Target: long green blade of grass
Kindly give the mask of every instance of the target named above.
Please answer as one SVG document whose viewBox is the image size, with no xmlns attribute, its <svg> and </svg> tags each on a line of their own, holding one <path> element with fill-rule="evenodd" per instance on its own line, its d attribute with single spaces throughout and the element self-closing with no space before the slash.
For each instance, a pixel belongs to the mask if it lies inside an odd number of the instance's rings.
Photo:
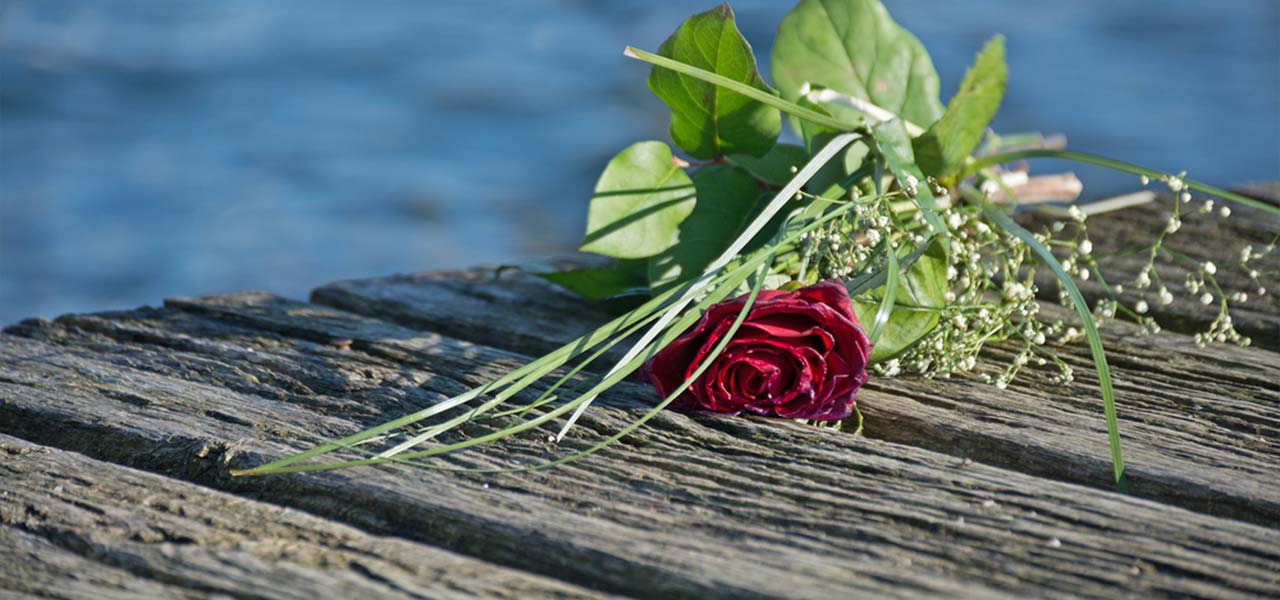
<svg viewBox="0 0 1280 600">
<path fill-rule="evenodd" d="M 856 124 L 851 124 L 788 101 L 753 87 L 712 72 L 678 61 L 629 46 L 624 49 L 624 56 L 665 68 L 720 86 L 778 109 L 783 112 L 802 119 L 840 131 L 854 131 L 860 127 Z"/>
<path fill-rule="evenodd" d="M 661 295 L 643 307 L 616 319 L 609 324 L 577 340 L 494 381 L 427 408 L 365 430 L 344 438 L 322 444 L 305 451 L 248 470 L 232 471 L 232 475 L 261 475 L 316 470 L 319 465 L 309 465 L 304 468 L 296 463 L 333 451 L 352 447 L 369 439 L 418 422 L 500 389 L 485 406 L 497 406 L 538 380 L 563 365 L 573 356 L 581 353 L 580 348 L 589 348 L 608 340 L 597 335 L 604 330 L 619 331 L 610 327 L 640 319 L 647 315 L 636 316 L 636 312 L 652 314 L 653 310 L 644 310 L 651 303 L 658 307 L 680 290 L 676 289 Z M 735 286 L 749 276 L 750 271 L 741 274 L 745 269 L 740 268 L 726 275 L 725 282 Z M 468 420 L 456 420 L 455 426 Z"/>
<path fill-rule="evenodd" d="M 899 283 L 899 264 L 895 249 L 891 245 L 887 238 L 884 242 L 886 247 L 887 267 L 887 278 L 884 296 L 877 310 L 868 338 L 871 345 L 875 345 L 888 322 L 892 310 L 896 302 Z"/>
<path fill-rule="evenodd" d="M 297 460 L 286 464 L 278 461 L 241 473 L 256 475 L 294 473 L 379 464 L 390 462 L 405 463 L 432 469 L 483 473 L 521 471 L 543 468 L 585 456 L 580 453 L 542 465 L 492 469 L 463 468 L 417 462 L 415 458 L 448 453 L 503 438 L 541 425 L 580 405 L 587 396 L 609 387 L 621 379 L 606 379 L 582 397 L 532 421 L 465 442 L 412 453 L 403 453 L 393 456 L 379 455 L 354 445 L 344 445 L 341 440 L 331 444 L 363 454 L 370 458 L 315 464 L 297 464 Z M 691 310 L 687 311 L 664 335 L 651 346 L 651 353 L 662 347 L 698 319 L 702 310 L 733 292 L 742 281 L 757 269 L 761 268 L 778 250 L 798 241 L 800 236 L 810 232 L 841 216 L 856 206 L 851 203 L 832 210 L 820 218 L 797 230 L 787 230 L 788 235 L 766 248 L 754 253 L 752 257 L 717 281 L 716 287 Z M 625 435 L 650 418 L 670 402 L 666 402 L 657 407 L 641 420 L 633 423 L 624 430 L 597 445 L 591 452 Z M 620 377 L 624 377 L 648 358 L 647 354 L 629 362 Z"/>
<path fill-rule="evenodd" d="M 1118 421 L 1110 372 L 1101 338 L 1088 305 L 1074 282 L 1048 248 L 1038 241 L 1035 236 L 1018 224 L 1000 208 L 985 200 L 977 190 L 966 184 L 960 190 L 967 200 L 979 206 L 985 216 L 1008 233 L 1017 237 L 1027 244 L 1052 271 L 1068 294 L 1082 321 L 1099 381 L 1111 451 L 1115 483 L 1119 491 L 1125 494 L 1127 490 Z"/>
<path fill-rule="evenodd" d="M 668 328 L 651 344 L 646 353 L 633 358 L 611 374 L 601 378 L 599 382 L 582 396 L 534 418 L 498 431 L 456 442 L 418 451 L 400 453 L 394 456 L 376 456 L 369 458 L 317 464 L 292 464 L 272 466 L 276 463 L 253 469 L 249 474 L 259 475 L 293 473 L 365 466 L 445 454 L 489 443 L 533 429 L 551 421 L 575 409 L 586 401 L 620 382 L 649 358 L 652 353 L 668 344 L 681 334 L 689 326 L 700 317 L 697 311 L 686 311 L 673 326 Z M 745 270 L 748 276 L 762 265 L 762 259 L 734 270 L 735 276 Z M 738 283 L 746 279 L 742 276 Z"/>
<path fill-rule="evenodd" d="M 967 165 L 961 179 L 973 174 L 984 168 L 1029 158 L 1049 158 L 1066 160 L 1110 168 L 1119 171 L 1152 178 L 1172 177 L 1171 174 L 1129 163 L 1085 152 L 1050 149 L 1028 149 L 985 156 L 977 159 Z M 1274 214 L 1280 215 L 1280 207 L 1193 180 L 1184 180 L 1184 184 L 1190 189 Z"/>
<path fill-rule="evenodd" d="M 562 366 L 570 359 L 611 338 L 659 310 L 682 290 L 678 287 L 657 296 L 638 308 L 613 320 L 590 333 L 565 344 L 556 350 L 493 381 L 469 390 L 440 403 L 341 439 L 320 444 L 310 449 L 249 470 L 232 471 L 232 475 L 249 475 L 264 474 L 267 470 L 285 466 L 353 445 L 413 424 L 480 397 L 514 385 L 520 389 Z"/>
<path fill-rule="evenodd" d="M 503 404 L 510 396 L 500 395 L 464 414 L 434 426 L 405 442 L 379 455 L 383 457 L 392 457 L 407 451 L 411 448 L 474 419 L 478 416 Z M 688 312 L 696 316 L 700 310 L 726 297 L 744 281 L 751 271 L 746 266 L 731 272 L 717 282 L 714 289 L 696 306 Z M 608 379 L 618 371 L 633 365 L 632 359 L 652 349 L 654 339 L 647 339 L 637 343 L 633 350 L 640 349 L 633 354 L 628 354 L 609 372 L 604 375 Z M 664 323 L 660 320 L 650 331 L 655 332 L 655 337 L 668 329 L 682 330 L 692 324 L 686 319 Z M 575 400 L 576 414 L 580 414 L 584 407 L 593 400 L 594 396 L 587 393 Z M 569 378 L 570 373 L 559 380 L 552 389 L 556 388 Z M 591 359 L 582 363 L 574 372 L 580 371 Z M 610 345 L 623 338 L 627 334 L 621 334 L 618 340 L 611 340 Z M 633 366 L 624 375 L 634 371 Z M 535 404 L 544 399 L 540 397 Z M 751 267 L 757 263 L 751 262 Z"/>
</svg>

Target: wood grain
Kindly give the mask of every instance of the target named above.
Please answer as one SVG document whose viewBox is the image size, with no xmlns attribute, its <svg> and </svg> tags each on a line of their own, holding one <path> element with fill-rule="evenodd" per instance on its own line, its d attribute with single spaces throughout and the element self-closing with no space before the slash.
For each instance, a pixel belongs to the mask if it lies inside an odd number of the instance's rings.
<svg viewBox="0 0 1280 600">
<path fill-rule="evenodd" d="M 259 502 L 0 435 L 0 476 L 6 484 L 0 503 L 0 550 L 10 568 L 0 570 L 0 589 L 56 597 L 126 597 L 379 598 L 450 598 L 601 597 L 594 592 L 399 539 L 375 536 L 291 509 Z"/>
<path fill-rule="evenodd" d="M 1049 591 L 1080 596 L 1155 595 L 1250 596 L 1275 590 L 1280 577 L 1276 530 L 1014 472 L 915 447 L 772 421 L 663 414 L 648 428 L 592 458 L 547 472 L 521 475 L 471 476 L 395 467 L 258 479 L 228 478 L 226 467 L 253 465 L 326 435 L 341 435 L 426 402 L 499 370 L 481 361 L 442 364 L 464 347 L 475 356 L 502 362 L 515 355 L 329 308 L 256 294 L 175 301 L 170 308 L 26 323 L 0 339 L 0 431 L 302 509 L 377 533 L 389 533 L 595 588 L 640 597 L 828 597 L 854 594 L 1016 596 Z M 579 433 L 558 450 L 545 447 L 540 433 L 489 451 L 468 454 L 449 464 L 500 465 L 542 459 L 583 446 L 586 434 L 614 431 L 637 413 L 629 407 L 649 392 L 640 385 L 622 385 L 608 405 L 589 412 Z M 349 351 L 327 343 L 338 336 L 352 340 Z"/>
</svg>

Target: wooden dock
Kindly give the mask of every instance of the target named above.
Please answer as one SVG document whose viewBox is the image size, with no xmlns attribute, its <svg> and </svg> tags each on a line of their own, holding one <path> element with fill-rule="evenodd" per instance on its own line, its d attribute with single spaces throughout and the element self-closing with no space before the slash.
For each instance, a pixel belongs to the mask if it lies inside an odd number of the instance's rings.
<svg viewBox="0 0 1280 600">
<path fill-rule="evenodd" d="M 1204 307 L 1180 301 L 1158 310 L 1167 332 L 1145 337 L 1128 323 L 1109 323 L 1104 339 L 1114 374 L 1131 494 L 1112 492 L 1106 431 L 1086 346 L 1065 350 L 1077 376 L 1071 385 L 1055 385 L 1044 373 L 1028 372 L 1006 390 L 967 381 L 874 378 L 859 397 L 867 428 L 859 437 L 778 420 L 663 413 L 642 430 L 588 459 L 542 472 L 483 476 L 395 466 L 262 478 L 233 478 L 227 474 L 435 403 L 558 346 L 604 321 L 601 310 L 526 274 L 478 269 L 338 282 L 317 288 L 308 303 L 255 292 L 167 300 L 162 307 L 27 320 L 4 329 L 0 342 L 0 597 L 111 598 L 492 598 L 1198 597 L 1225 598 L 1280 597 L 1280 305 L 1273 291 L 1242 306 L 1236 323 L 1254 345 L 1196 347 L 1185 334 L 1206 323 Z M 594 407 L 559 449 L 546 444 L 547 431 L 447 460 L 458 465 L 501 465 L 556 456 L 618 429 L 655 400 L 648 387 L 626 381 Z M 1214 257 L 1225 285 L 1238 289 L 1244 277 L 1228 268 L 1244 242 L 1262 246 L 1280 236 L 1280 220 L 1238 207 L 1229 224 L 1186 219 L 1191 232 L 1174 243 Z M 1146 234 L 1152 215 L 1135 212 L 1089 221 L 1097 251 Z M 1249 188 L 1254 196 L 1280 202 L 1280 185 Z M 1167 269 L 1165 281 L 1182 282 L 1178 268 Z M 1012 357 L 1010 347 L 994 347 L 992 357 Z"/>
</svg>

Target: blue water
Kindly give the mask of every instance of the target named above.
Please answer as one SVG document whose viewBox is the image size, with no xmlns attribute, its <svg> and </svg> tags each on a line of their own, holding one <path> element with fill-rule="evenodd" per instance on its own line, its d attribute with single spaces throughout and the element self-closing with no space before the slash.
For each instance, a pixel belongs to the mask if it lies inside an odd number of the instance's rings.
<svg viewBox="0 0 1280 600">
<path fill-rule="evenodd" d="M 711 1 L 612 2 L 507 0 L 483 2 L 377 2 L 224 0 L 201 2 L 31 0 L 0 3 L 0 320 L 158 303 L 165 296 L 262 289 L 297 297 L 327 280 L 486 263 L 517 262 L 570 250 L 581 234 L 589 191 L 608 156 L 636 139 L 665 139 L 666 113 L 645 87 L 646 68 L 619 54 L 626 43 L 654 49 L 686 15 L 710 7 Z M 1072 145 L 1225 184 L 1280 177 L 1280 4 L 1272 0 L 1125 2 L 1095 0 L 1064 2 L 890 0 L 890 9 L 932 52 L 948 97 L 977 48 L 994 31 L 1008 36 L 1012 80 L 997 130 L 1066 132 Z M 736 2 L 739 23 L 760 56 L 766 56 L 775 25 L 791 2 Z M 1102 196 L 1132 189 L 1133 179 L 1081 169 L 1090 196 Z"/>
</svg>

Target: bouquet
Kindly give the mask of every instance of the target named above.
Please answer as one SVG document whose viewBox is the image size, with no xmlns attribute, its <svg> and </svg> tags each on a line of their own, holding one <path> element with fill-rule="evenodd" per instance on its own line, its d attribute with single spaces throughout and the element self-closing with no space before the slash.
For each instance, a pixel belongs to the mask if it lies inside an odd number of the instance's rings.
<svg viewBox="0 0 1280 600">
<path fill-rule="evenodd" d="M 802 0 L 780 23 L 772 53 L 773 85 L 765 82 L 727 4 L 690 17 L 653 53 L 628 47 L 625 55 L 651 65 L 649 88 L 671 110 L 670 141 L 641 141 L 610 159 L 590 201 L 583 249 L 608 261 L 539 275 L 588 298 L 632 307 L 608 324 L 493 381 L 414 413 L 239 474 L 273 474 L 397 462 L 442 468 L 426 460 L 550 426 L 559 441 L 602 392 L 636 374 L 651 382 L 660 399 L 649 412 L 587 448 L 537 464 L 495 470 L 537 470 L 581 458 L 630 433 L 664 408 L 771 416 L 858 432 L 862 425 L 855 398 L 869 376 L 969 377 L 1004 388 L 1027 365 L 1051 367 L 1063 382 L 1074 375 L 1053 349 L 1082 338 L 1090 347 L 1109 433 L 1116 485 L 1124 487 L 1124 469 L 1110 375 L 1097 323 L 1122 315 L 1156 332 L 1149 305 L 1172 302 L 1172 293 L 1153 267 L 1160 260 L 1190 262 L 1195 268 L 1184 289 L 1219 312 L 1196 342 L 1250 343 L 1231 326 L 1230 307 L 1266 290 L 1251 263 L 1274 250 L 1243 247 L 1239 264 L 1254 288 L 1228 293 L 1216 283 L 1217 266 L 1164 248 L 1198 193 L 1276 213 L 1277 208 L 1173 174 L 1061 148 L 1060 140 L 1036 135 L 997 136 L 988 129 L 1007 87 L 1004 41 L 997 35 L 982 48 L 948 104 L 940 103 L 937 73 L 921 43 L 894 22 L 878 0 Z M 1147 264 L 1132 281 L 1107 284 L 1088 235 L 1089 215 L 1152 200 L 1154 194 L 1057 209 L 1043 201 L 1074 202 L 1082 187 L 1072 174 L 1030 177 L 1020 161 L 1049 157 L 1109 167 L 1164 186 L 1174 194 L 1172 213 L 1162 231 L 1143 249 Z M 1076 322 L 1042 316 L 1036 270 L 1052 272 L 1062 304 L 1075 310 Z M 979 371 L 983 346 L 999 340 L 1020 349 L 993 374 Z M 1052 224 L 1033 232 L 1013 219 L 1015 210 L 1051 210 Z M 1094 276 L 1107 295 L 1090 307 L 1076 285 Z M 481 421 L 506 423 L 479 436 L 457 436 L 464 426 Z M 357 455 L 327 462 L 309 460 L 338 451 Z M 779 143 L 785 121 L 799 143 Z M 1200 212 L 1213 211 L 1212 200 L 1201 200 Z"/>
</svg>

